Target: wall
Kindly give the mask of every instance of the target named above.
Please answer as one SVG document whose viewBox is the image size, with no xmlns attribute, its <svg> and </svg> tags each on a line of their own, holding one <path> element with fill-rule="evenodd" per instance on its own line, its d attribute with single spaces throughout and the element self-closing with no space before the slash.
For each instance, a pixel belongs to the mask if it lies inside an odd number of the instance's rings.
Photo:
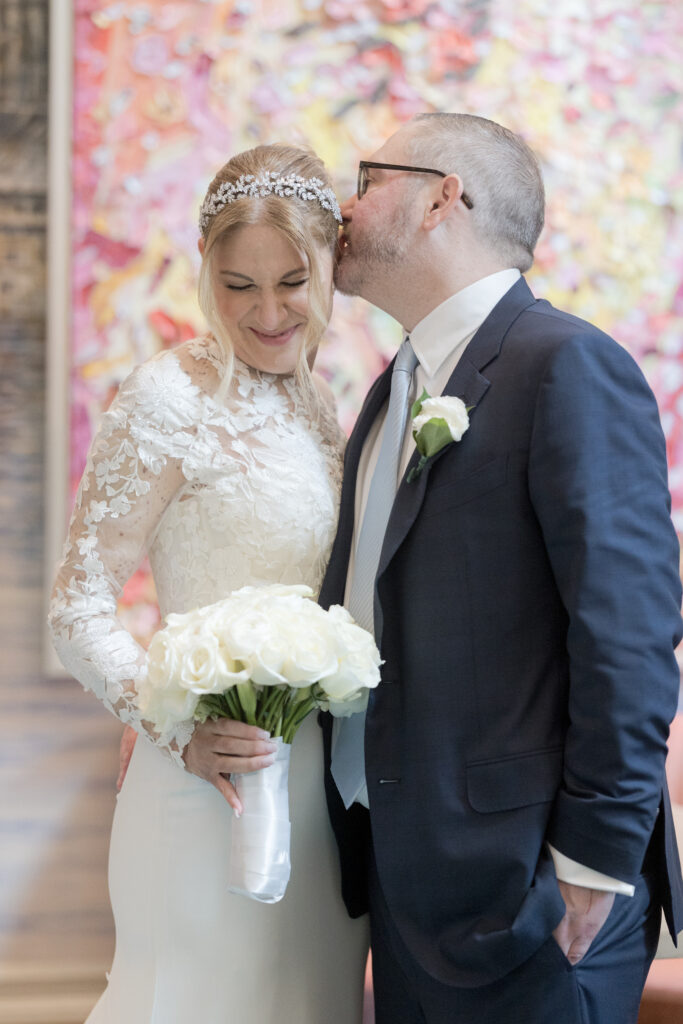
<svg viewBox="0 0 683 1024">
<path fill-rule="evenodd" d="M 113 808 L 118 725 L 71 680 L 44 681 L 41 673 L 40 626 L 43 619 L 43 530 L 46 189 L 48 0 L 0 0 L 0 419 L 0 829 L 0 1019 L 6 1024 L 75 1024 L 82 1021 L 103 985 L 114 947 L 105 872 L 109 825 Z"/>
</svg>

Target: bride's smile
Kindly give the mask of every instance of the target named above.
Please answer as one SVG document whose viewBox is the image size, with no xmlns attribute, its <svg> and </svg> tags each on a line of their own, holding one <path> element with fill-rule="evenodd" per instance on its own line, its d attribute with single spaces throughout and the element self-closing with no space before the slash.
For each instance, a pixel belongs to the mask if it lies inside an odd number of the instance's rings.
<svg viewBox="0 0 683 1024">
<path fill-rule="evenodd" d="M 272 226 L 264 224 L 247 224 L 234 229 L 217 242 L 213 260 L 213 287 L 216 310 L 223 326 L 230 338 L 236 356 L 249 365 L 264 372 L 291 373 L 296 366 L 309 318 L 309 268 L 307 256 L 296 249 L 284 235 Z M 331 259 L 326 250 L 321 250 L 321 263 L 331 282 Z"/>
</svg>

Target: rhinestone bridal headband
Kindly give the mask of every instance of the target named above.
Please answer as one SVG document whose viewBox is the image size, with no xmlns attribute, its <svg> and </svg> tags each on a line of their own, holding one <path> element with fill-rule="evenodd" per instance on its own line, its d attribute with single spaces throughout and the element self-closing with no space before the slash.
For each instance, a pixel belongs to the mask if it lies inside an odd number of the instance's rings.
<svg viewBox="0 0 683 1024">
<path fill-rule="evenodd" d="M 258 198 L 273 195 L 284 197 L 294 196 L 303 200 L 315 200 L 325 209 L 331 211 L 338 222 L 342 222 L 341 211 L 334 192 L 319 178 L 306 178 L 293 174 L 281 177 L 275 172 L 267 172 L 258 177 L 251 175 L 242 175 L 234 182 L 223 182 L 217 190 L 206 197 L 200 211 L 199 226 L 203 234 L 211 218 L 225 206 L 242 197 Z"/>
</svg>

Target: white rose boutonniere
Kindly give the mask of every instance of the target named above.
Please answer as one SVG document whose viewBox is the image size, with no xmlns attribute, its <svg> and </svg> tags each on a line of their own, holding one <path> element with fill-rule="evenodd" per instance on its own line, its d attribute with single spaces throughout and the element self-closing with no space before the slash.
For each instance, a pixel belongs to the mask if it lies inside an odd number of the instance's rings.
<svg viewBox="0 0 683 1024">
<path fill-rule="evenodd" d="M 422 395 L 411 407 L 411 416 L 414 422 L 413 429 L 413 436 L 421 457 L 417 466 L 412 468 L 407 478 L 408 484 L 418 477 L 429 459 L 450 444 L 461 440 L 469 425 L 469 412 L 473 407 L 467 407 L 460 398 L 451 396 L 430 397 L 425 388 Z"/>
</svg>

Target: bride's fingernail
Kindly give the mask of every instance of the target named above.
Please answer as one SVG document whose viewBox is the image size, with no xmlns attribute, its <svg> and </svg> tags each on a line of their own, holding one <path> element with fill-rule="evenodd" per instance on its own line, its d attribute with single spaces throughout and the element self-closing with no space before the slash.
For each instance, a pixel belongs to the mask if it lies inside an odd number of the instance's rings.
<svg viewBox="0 0 683 1024">
<path fill-rule="evenodd" d="M 235 818 L 238 819 L 241 817 L 241 813 L 238 809 L 233 807 L 233 810 Z"/>
</svg>

